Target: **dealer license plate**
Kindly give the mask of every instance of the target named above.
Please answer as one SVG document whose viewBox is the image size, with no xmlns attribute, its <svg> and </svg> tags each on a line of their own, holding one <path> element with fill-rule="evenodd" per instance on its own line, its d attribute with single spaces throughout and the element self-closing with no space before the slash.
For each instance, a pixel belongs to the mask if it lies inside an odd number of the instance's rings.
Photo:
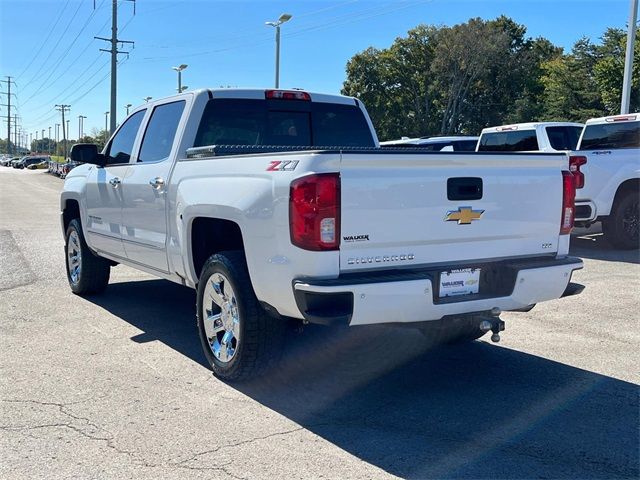
<svg viewBox="0 0 640 480">
<path fill-rule="evenodd" d="M 439 297 L 444 297 L 466 295 L 476 294 L 479 292 L 480 268 L 466 268 L 441 272 L 440 276 Z"/>
</svg>

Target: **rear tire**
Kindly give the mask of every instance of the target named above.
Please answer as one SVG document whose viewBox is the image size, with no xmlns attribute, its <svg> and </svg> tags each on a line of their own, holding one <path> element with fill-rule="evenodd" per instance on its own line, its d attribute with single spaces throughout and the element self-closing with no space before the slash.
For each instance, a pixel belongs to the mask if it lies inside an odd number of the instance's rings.
<svg viewBox="0 0 640 480">
<path fill-rule="evenodd" d="M 617 248 L 622 249 L 636 249 L 640 248 L 639 228 L 640 226 L 640 196 L 637 190 L 628 190 L 615 200 L 610 216 L 603 221 L 603 232 L 607 241 Z"/>
<path fill-rule="evenodd" d="M 240 251 L 225 251 L 211 256 L 204 264 L 197 291 L 197 326 L 204 354 L 215 375 L 226 381 L 240 381 L 255 377 L 277 363 L 281 356 L 286 334 L 286 321 L 269 316 L 259 303 L 253 290 L 246 264 L 244 253 Z"/>
<path fill-rule="evenodd" d="M 66 233 L 65 254 L 67 276 L 72 292 L 79 295 L 84 295 L 103 291 L 108 285 L 110 274 L 110 266 L 109 261 L 94 254 L 89 248 L 84 238 L 81 225 L 79 219 L 73 219 L 70 223 Z"/>
</svg>

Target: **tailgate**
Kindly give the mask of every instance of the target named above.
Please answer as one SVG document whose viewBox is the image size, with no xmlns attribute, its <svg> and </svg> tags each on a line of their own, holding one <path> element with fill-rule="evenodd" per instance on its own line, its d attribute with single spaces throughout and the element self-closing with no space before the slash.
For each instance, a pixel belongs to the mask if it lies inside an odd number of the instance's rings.
<svg viewBox="0 0 640 480">
<path fill-rule="evenodd" d="M 373 153 L 343 153 L 341 167 L 341 271 L 346 271 L 432 264 L 450 264 L 557 252 L 562 204 L 562 168 L 566 169 L 567 159 L 564 154 L 406 154 L 391 152 Z"/>
</svg>

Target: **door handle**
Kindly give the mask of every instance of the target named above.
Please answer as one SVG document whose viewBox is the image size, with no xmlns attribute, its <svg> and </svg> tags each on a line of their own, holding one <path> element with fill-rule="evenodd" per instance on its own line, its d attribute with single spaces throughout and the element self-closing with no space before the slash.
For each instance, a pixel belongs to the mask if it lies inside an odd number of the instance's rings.
<svg viewBox="0 0 640 480">
<path fill-rule="evenodd" d="M 118 177 L 114 177 L 109 180 L 110 185 L 114 188 L 116 188 L 120 185 L 121 181 Z"/>
<path fill-rule="evenodd" d="M 160 189 L 164 186 L 165 183 L 162 177 L 156 177 L 148 181 L 149 182 L 150 186 L 155 189 L 159 190 Z"/>
</svg>

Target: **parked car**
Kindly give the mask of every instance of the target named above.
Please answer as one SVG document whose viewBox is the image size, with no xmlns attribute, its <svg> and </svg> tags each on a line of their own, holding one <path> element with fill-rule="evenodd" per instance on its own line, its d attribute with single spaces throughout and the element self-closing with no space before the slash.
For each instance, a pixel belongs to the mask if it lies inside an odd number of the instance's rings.
<svg viewBox="0 0 640 480">
<path fill-rule="evenodd" d="M 23 169 L 28 167 L 31 165 L 37 164 L 46 161 L 50 157 L 38 156 L 28 156 L 23 158 L 14 165 L 14 168 Z"/>
<path fill-rule="evenodd" d="M 29 159 L 29 156 L 24 156 L 17 159 L 13 160 L 12 159 L 11 166 L 14 168 L 24 168 L 20 166 L 24 160 L 25 161 L 28 157 Z"/>
<path fill-rule="evenodd" d="M 12 166 L 12 162 L 20 160 L 20 157 L 5 157 L 0 161 L 0 165 L 8 167 Z"/>
<path fill-rule="evenodd" d="M 73 161 L 69 158 L 68 158 L 66 163 L 62 164 L 60 164 L 59 171 L 59 176 L 64 179 L 71 170 L 76 167 L 82 164 L 82 162 L 74 161 Z"/>
<path fill-rule="evenodd" d="M 483 129 L 478 142 L 476 151 L 497 152 L 525 152 L 558 152 L 575 150 L 584 125 L 579 123 L 565 122 L 534 122 L 492 127 Z"/>
<path fill-rule="evenodd" d="M 597 221 L 601 221 L 604 235 L 610 243 L 619 248 L 631 249 L 640 247 L 639 231 L 640 223 L 640 113 L 610 116 L 588 120 L 577 145 L 577 151 L 571 155 L 579 160 L 583 187 L 577 191 L 576 208 L 576 225 L 587 227 Z"/>
<path fill-rule="evenodd" d="M 43 169 L 47 169 L 48 167 L 48 161 L 46 160 L 42 160 L 42 161 L 28 165 L 28 166 L 25 167 L 30 170 Z"/>
<path fill-rule="evenodd" d="M 61 223 L 65 241 L 67 276 L 71 290 L 81 296 L 106 289 L 113 263 L 122 263 L 197 290 L 197 326 L 205 356 L 217 376 L 232 381 L 258 375 L 279 358 L 289 322 L 347 325 L 398 323 L 415 326 L 430 336 L 436 331 L 452 340 L 472 340 L 491 330 L 495 342 L 504 326 L 500 311 L 529 311 L 536 303 L 580 293 L 584 287 L 571 282 L 572 273 L 583 265 L 581 260 L 568 255 L 574 208 L 574 177 L 567 169 L 567 154 L 484 155 L 481 162 L 475 152 L 429 153 L 378 148 L 377 137 L 363 104 L 354 98 L 293 90 L 196 90 L 141 105 L 124 120 L 100 154 L 96 145 L 75 144 L 70 152 L 73 161 L 87 162 L 68 173 L 61 195 Z M 445 160 L 455 154 L 455 165 Z"/>
<path fill-rule="evenodd" d="M 397 140 L 381 142 L 380 146 L 386 148 L 418 148 L 427 151 L 475 151 L 477 143 L 479 137 L 475 136 L 436 136 L 434 137 L 408 138 L 404 138 Z"/>
</svg>

